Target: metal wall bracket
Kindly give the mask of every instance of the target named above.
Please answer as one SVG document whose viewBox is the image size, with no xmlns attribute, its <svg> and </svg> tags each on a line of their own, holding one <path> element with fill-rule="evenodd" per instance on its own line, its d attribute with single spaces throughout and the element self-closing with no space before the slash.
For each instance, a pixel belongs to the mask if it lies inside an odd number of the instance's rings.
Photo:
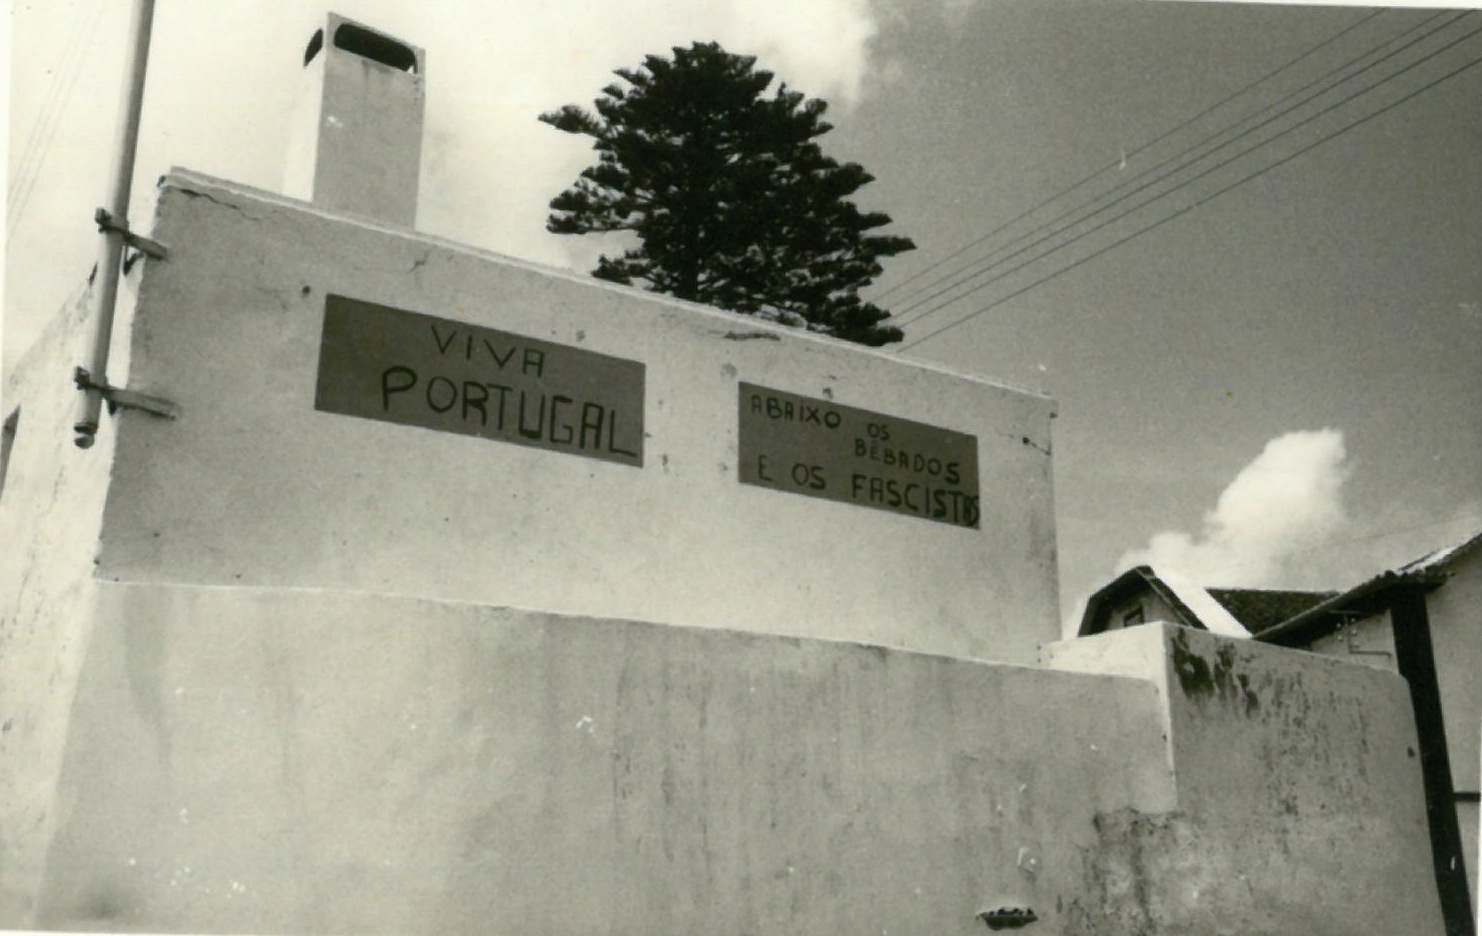
<svg viewBox="0 0 1482 936">
<path fill-rule="evenodd" d="M 136 409 L 161 417 L 171 419 L 178 418 L 180 411 L 178 404 L 168 400 L 109 385 L 105 382 L 95 382 L 85 368 L 78 366 L 74 372 L 74 381 L 79 390 L 96 390 L 107 403 L 110 415 L 114 415 L 119 408 Z"/>
<path fill-rule="evenodd" d="M 154 240 L 137 234 L 131 231 L 126 221 L 116 220 L 105 208 L 96 209 L 94 219 L 100 231 L 107 232 L 116 232 L 122 235 L 124 243 L 136 249 L 141 253 L 154 259 L 167 259 L 168 251 L 166 246 Z"/>
</svg>

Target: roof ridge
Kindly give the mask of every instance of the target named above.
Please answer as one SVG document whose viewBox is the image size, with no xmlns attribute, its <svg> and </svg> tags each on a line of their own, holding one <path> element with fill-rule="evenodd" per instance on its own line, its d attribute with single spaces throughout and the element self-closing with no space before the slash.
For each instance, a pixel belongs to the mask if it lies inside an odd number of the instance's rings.
<svg viewBox="0 0 1482 936">
<path fill-rule="evenodd" d="M 1262 593 L 1297 594 L 1311 595 L 1328 594 L 1338 594 L 1341 590 L 1331 589 L 1290 589 L 1258 588 L 1242 586 L 1205 586 L 1206 591 Z"/>
</svg>

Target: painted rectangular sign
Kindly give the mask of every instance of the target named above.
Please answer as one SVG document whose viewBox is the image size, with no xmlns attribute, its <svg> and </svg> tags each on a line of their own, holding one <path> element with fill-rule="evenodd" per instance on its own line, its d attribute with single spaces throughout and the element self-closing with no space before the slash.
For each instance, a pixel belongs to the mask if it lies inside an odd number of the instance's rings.
<svg viewBox="0 0 1482 936">
<path fill-rule="evenodd" d="M 739 386 L 740 482 L 798 494 L 915 516 L 952 525 L 978 529 L 980 517 L 977 442 L 973 435 L 742 382 Z"/>
<path fill-rule="evenodd" d="M 643 463 L 645 364 L 466 323 L 332 295 L 326 298 L 315 402 L 317 410 L 467 435 L 642 467 Z"/>
</svg>

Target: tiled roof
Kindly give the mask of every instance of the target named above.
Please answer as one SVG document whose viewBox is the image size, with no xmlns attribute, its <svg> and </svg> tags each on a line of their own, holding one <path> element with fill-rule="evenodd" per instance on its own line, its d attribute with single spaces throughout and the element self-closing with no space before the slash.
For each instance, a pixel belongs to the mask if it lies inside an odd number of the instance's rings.
<svg viewBox="0 0 1482 936">
<path fill-rule="evenodd" d="M 1109 608 L 1147 589 L 1163 597 L 1178 618 L 1176 623 L 1235 636 L 1249 635 L 1272 642 L 1287 643 L 1310 639 L 1312 634 L 1341 620 L 1333 611 L 1352 610 L 1385 588 L 1401 582 L 1433 587 L 1443 582 L 1460 560 L 1482 549 L 1482 531 L 1456 545 L 1436 550 L 1393 571 L 1388 571 L 1346 592 L 1328 591 L 1320 592 L 1235 588 L 1198 588 L 1175 575 L 1161 574 L 1146 565 L 1127 570 L 1088 598 L 1078 635 L 1087 636 L 1107 630 Z"/>
<path fill-rule="evenodd" d="M 1347 591 L 1320 602 L 1259 634 L 1260 639 L 1275 643 L 1299 645 L 1334 628 L 1342 619 L 1342 615 L 1334 612 L 1351 611 L 1369 606 L 1390 588 L 1403 585 L 1433 587 L 1443 584 L 1460 561 L 1482 549 L 1482 531 L 1455 545 L 1436 550 L 1395 570 L 1386 571 Z"/>
<path fill-rule="evenodd" d="M 1257 634 L 1338 595 L 1336 591 L 1318 592 L 1210 587 L 1206 591 L 1252 634 Z"/>
<path fill-rule="evenodd" d="M 1422 575 L 1437 570 L 1443 570 L 1450 564 L 1465 554 L 1482 545 L 1482 531 L 1462 542 L 1448 547 L 1441 548 L 1403 566 L 1398 570 L 1401 574 Z"/>
</svg>

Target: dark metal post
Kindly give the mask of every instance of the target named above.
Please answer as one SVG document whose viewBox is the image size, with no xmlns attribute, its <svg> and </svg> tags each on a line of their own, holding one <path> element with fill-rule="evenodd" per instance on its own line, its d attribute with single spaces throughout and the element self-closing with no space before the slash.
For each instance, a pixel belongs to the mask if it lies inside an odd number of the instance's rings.
<svg viewBox="0 0 1482 936">
<path fill-rule="evenodd" d="M 1450 764 L 1428 616 L 1425 585 L 1409 583 L 1393 587 L 1387 595 L 1399 671 L 1408 680 L 1420 748 L 1420 758 L 1437 884 L 1440 895 L 1447 936 L 1475 936 Z"/>
</svg>

